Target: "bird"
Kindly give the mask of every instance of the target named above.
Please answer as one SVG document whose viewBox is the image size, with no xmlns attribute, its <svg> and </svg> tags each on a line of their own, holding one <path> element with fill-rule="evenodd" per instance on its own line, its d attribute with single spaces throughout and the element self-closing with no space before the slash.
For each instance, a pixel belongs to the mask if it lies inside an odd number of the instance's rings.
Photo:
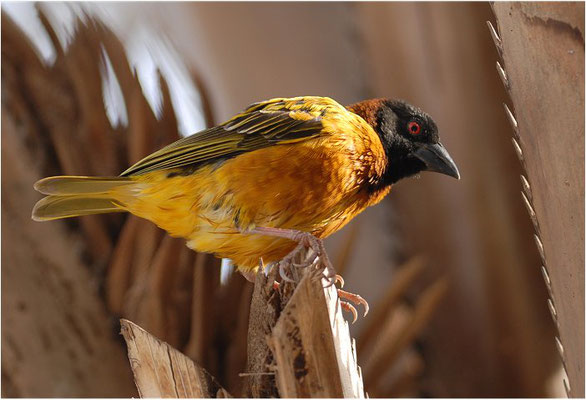
<svg viewBox="0 0 586 400">
<path fill-rule="evenodd" d="M 304 248 L 310 248 L 313 255 L 306 265 L 319 258 L 326 277 L 332 283 L 339 280 L 324 248 L 323 239 L 340 230 L 366 208 L 379 203 L 399 180 L 427 171 L 436 172 L 460 179 L 459 169 L 440 141 L 437 125 L 428 114 L 402 100 L 383 98 L 371 99 L 345 106 L 328 97 L 303 96 L 290 98 L 276 98 L 251 104 L 240 113 L 221 124 L 180 139 L 145 157 L 116 177 L 64 176 L 47 177 L 36 182 L 33 188 L 46 196 L 37 202 L 32 211 L 32 220 L 43 221 L 113 212 L 127 212 L 151 221 L 174 237 L 184 238 L 191 249 L 229 259 L 246 278 L 252 281 L 260 265 L 278 263 L 282 279 L 289 280 L 287 272 L 297 254 Z M 346 299 L 369 306 L 361 296 L 343 292 Z"/>
</svg>

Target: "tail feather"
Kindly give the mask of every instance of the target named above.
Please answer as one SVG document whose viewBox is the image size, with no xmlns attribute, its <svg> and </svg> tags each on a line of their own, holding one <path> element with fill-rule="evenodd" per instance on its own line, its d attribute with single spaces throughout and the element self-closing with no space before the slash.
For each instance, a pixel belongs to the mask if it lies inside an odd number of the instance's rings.
<svg viewBox="0 0 586 400">
<path fill-rule="evenodd" d="M 106 193 L 117 187 L 125 186 L 132 182 L 131 178 L 123 177 L 108 177 L 104 178 L 100 177 L 70 176 L 55 176 L 42 179 L 38 181 L 34 184 L 34 188 L 42 194 L 51 195 L 64 195 L 87 194 L 99 194 Z"/>
<path fill-rule="evenodd" d="M 57 176 L 43 179 L 34 184 L 34 189 L 48 196 L 37 202 L 32 211 L 32 219 L 36 221 L 44 221 L 95 214 L 126 211 L 122 205 L 116 200 L 118 188 L 133 184 L 132 178 L 106 178 L 75 176 Z"/>
<path fill-rule="evenodd" d="M 32 215 L 32 219 L 36 221 L 44 221 L 95 214 L 115 212 L 124 212 L 125 210 L 118 205 L 113 199 L 105 198 L 96 198 L 76 196 L 55 196 L 51 195 L 44 198 L 37 202 L 33 209 Z"/>
</svg>

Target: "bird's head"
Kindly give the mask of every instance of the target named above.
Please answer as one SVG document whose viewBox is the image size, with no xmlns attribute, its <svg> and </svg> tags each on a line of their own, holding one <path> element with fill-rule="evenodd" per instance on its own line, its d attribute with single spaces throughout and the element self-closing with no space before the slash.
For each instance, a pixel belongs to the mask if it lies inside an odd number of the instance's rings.
<svg viewBox="0 0 586 400">
<path fill-rule="evenodd" d="M 378 135 L 380 139 L 388 159 L 388 163 L 383 179 L 385 184 L 392 184 L 403 178 L 411 176 L 423 171 L 429 171 L 441 173 L 459 179 L 460 175 L 457 166 L 439 140 L 438 128 L 432 118 L 421 110 L 401 100 L 378 99 L 366 101 L 347 107 L 352 111 L 364 118 L 373 128 Z"/>
</svg>

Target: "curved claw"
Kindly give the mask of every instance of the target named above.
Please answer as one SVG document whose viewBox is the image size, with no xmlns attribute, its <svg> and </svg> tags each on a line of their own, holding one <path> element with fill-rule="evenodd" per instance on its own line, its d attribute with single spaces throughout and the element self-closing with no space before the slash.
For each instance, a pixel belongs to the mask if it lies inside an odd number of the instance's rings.
<svg viewBox="0 0 586 400">
<path fill-rule="evenodd" d="M 338 274 L 336 274 L 335 277 L 336 282 L 339 282 L 342 289 L 344 286 L 345 282 L 342 276 Z"/>
<path fill-rule="evenodd" d="M 364 314 L 363 315 L 364 317 L 368 314 L 369 310 L 369 305 L 367 301 L 361 296 L 353 293 L 350 293 L 340 289 L 338 289 L 338 295 L 340 299 L 345 299 L 350 301 L 355 304 L 360 304 L 364 306 L 365 310 Z"/>
<path fill-rule="evenodd" d="M 295 281 L 286 275 L 286 272 L 285 272 L 287 264 L 279 263 L 279 274 L 283 280 L 289 282 L 294 283 Z"/>
<path fill-rule="evenodd" d="M 353 314 L 353 319 L 352 324 L 354 324 L 357 320 L 358 316 L 356 308 L 349 303 L 345 301 L 340 301 L 340 304 L 343 310 L 350 312 Z"/>
</svg>

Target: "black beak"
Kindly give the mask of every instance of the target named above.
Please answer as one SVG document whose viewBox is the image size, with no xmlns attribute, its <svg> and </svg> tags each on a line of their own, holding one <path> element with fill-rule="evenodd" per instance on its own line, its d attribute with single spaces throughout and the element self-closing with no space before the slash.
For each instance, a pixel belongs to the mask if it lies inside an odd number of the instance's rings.
<svg viewBox="0 0 586 400">
<path fill-rule="evenodd" d="M 460 179 L 460 174 L 455 163 L 441 143 L 435 144 L 418 144 L 418 149 L 412 154 L 425 163 L 427 171 L 437 172 L 443 174 L 459 179 Z"/>
</svg>

